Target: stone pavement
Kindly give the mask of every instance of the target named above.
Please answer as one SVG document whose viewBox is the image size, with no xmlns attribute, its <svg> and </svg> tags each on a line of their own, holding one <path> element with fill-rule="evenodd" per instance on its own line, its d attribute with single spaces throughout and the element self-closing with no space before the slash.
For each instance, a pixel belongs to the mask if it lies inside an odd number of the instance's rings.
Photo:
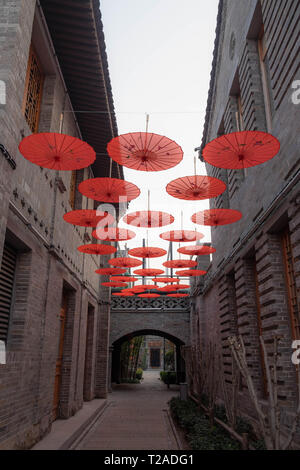
<svg viewBox="0 0 300 470">
<path fill-rule="evenodd" d="M 178 450 L 179 448 L 174 431 L 166 411 L 168 407 L 167 402 L 174 396 L 178 395 L 180 389 L 175 385 L 171 385 L 170 389 L 160 381 L 158 371 L 144 371 L 144 379 L 141 384 L 125 384 L 115 385 L 108 401 L 109 405 L 101 416 L 82 439 L 74 448 L 80 450 Z"/>
</svg>

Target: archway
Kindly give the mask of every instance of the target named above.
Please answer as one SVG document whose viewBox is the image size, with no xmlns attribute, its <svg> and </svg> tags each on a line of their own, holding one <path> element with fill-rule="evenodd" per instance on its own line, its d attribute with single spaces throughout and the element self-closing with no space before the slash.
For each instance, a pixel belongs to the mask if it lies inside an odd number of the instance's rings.
<svg viewBox="0 0 300 470">
<path fill-rule="evenodd" d="M 185 344 L 180 338 L 176 337 L 171 334 L 161 330 L 155 329 L 140 329 L 126 334 L 114 341 L 112 345 L 111 375 L 111 383 L 120 383 L 120 360 L 121 346 L 124 342 L 134 338 L 138 336 L 145 336 L 149 335 L 158 336 L 165 338 L 172 342 L 176 348 L 176 371 L 177 383 L 185 382 L 185 364 L 183 358 L 181 354 L 181 347 Z"/>
</svg>

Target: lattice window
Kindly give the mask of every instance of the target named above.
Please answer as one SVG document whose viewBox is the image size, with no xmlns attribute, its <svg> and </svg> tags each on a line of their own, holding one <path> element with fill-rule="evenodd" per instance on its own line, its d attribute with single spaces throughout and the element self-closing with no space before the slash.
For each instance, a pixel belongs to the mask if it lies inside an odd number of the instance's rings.
<svg viewBox="0 0 300 470">
<path fill-rule="evenodd" d="M 70 189 L 69 198 L 69 202 L 73 211 L 75 208 L 76 190 L 76 185 L 77 173 L 75 169 L 71 174 Z"/>
<path fill-rule="evenodd" d="M 259 338 L 263 333 L 262 329 L 261 308 L 259 290 L 259 286 L 257 268 L 255 258 L 253 261 L 253 268 L 255 287 L 255 295 L 257 314 L 258 334 Z M 260 357 L 262 376 L 262 389 L 263 397 L 265 398 L 268 396 L 267 377 L 264 358 L 264 352 L 261 344 L 259 339 Z"/>
<path fill-rule="evenodd" d="M 23 106 L 23 113 L 30 128 L 33 133 L 37 132 L 39 123 L 40 108 L 42 96 L 43 85 L 44 79 L 44 75 L 38 59 L 32 46 L 30 48 L 28 64 L 26 77 L 24 97 Z"/>
<path fill-rule="evenodd" d="M 272 128 L 272 111 L 270 89 L 271 89 L 269 73 L 269 68 L 267 52 L 266 41 L 264 32 L 264 28 L 262 28 L 259 38 L 258 43 L 258 47 L 260 63 L 261 75 L 263 92 L 264 98 L 265 108 L 265 112 L 268 132 L 271 132 Z"/>
<path fill-rule="evenodd" d="M 300 320 L 299 307 L 297 297 L 297 293 L 295 276 L 293 256 L 290 236 L 290 232 L 287 228 L 281 235 L 282 247 L 284 264 L 288 303 L 292 335 L 293 339 L 300 339 Z"/>
<path fill-rule="evenodd" d="M 13 296 L 15 279 L 15 274 L 17 258 L 17 254 L 15 250 L 6 243 L 5 243 L 3 252 L 2 261 L 0 272 L 0 340 L 7 342 L 8 331 L 10 319 L 10 313 L 13 300 Z"/>
</svg>

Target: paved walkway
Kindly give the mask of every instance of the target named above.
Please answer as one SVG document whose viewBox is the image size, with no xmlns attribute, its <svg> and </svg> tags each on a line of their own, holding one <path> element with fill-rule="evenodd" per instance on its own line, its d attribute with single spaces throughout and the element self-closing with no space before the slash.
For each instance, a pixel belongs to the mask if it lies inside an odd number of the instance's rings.
<svg viewBox="0 0 300 470">
<path fill-rule="evenodd" d="M 141 384 L 122 384 L 114 386 L 113 392 L 109 399 L 109 406 L 83 439 L 75 448 L 79 450 L 177 450 L 178 446 L 166 411 L 168 407 L 167 403 L 172 396 L 178 395 L 178 387 L 174 385 L 168 390 L 166 385 L 159 381 L 159 371 L 144 371 L 144 379 Z"/>
</svg>

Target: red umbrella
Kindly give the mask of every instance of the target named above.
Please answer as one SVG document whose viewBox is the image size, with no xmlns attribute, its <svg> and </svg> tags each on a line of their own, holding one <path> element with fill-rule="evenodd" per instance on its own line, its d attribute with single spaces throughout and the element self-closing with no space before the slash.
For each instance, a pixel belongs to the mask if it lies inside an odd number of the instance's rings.
<svg viewBox="0 0 300 470">
<path fill-rule="evenodd" d="M 137 248 L 129 249 L 128 254 L 135 257 L 148 258 L 160 257 L 166 255 L 167 251 L 163 249 L 156 247 L 141 247 Z"/>
<path fill-rule="evenodd" d="M 94 149 L 85 142 L 77 138 L 63 134 L 55 133 L 37 133 L 24 138 L 19 145 L 20 153 L 29 161 L 41 167 L 56 170 L 66 170 L 68 171 L 81 169 L 89 166 L 95 161 L 96 157 Z"/>
<path fill-rule="evenodd" d="M 204 236 L 203 234 L 190 230 L 177 230 L 173 231 L 165 232 L 159 235 L 163 240 L 171 241 L 176 242 L 190 242 L 202 239 Z"/>
<path fill-rule="evenodd" d="M 77 250 L 83 253 L 89 254 L 102 255 L 106 255 L 115 253 L 117 251 L 115 247 L 109 245 L 97 244 L 88 244 L 86 245 L 82 245 L 77 248 Z"/>
<path fill-rule="evenodd" d="M 142 268 L 144 269 L 139 269 L 134 271 L 133 270 L 134 274 L 142 276 L 154 276 L 162 274 L 164 274 L 164 270 L 158 269 L 146 268 Z"/>
<path fill-rule="evenodd" d="M 213 198 L 218 196 L 224 192 L 226 188 L 226 184 L 222 181 L 216 178 L 205 176 L 195 175 L 193 176 L 189 176 L 178 178 L 172 181 L 167 185 L 166 190 L 170 195 L 176 198 L 187 200 L 201 200 L 206 199 Z"/>
<path fill-rule="evenodd" d="M 132 291 L 130 292 L 136 293 L 140 293 L 145 291 L 147 289 L 142 288 L 144 287 L 138 286 L 136 286 L 130 289 Z"/>
<path fill-rule="evenodd" d="M 137 282 L 138 279 L 134 277 L 130 276 L 115 276 L 117 277 L 112 277 L 111 276 L 110 281 L 123 282 Z"/>
<path fill-rule="evenodd" d="M 164 266 L 168 268 L 189 268 L 197 266 L 197 262 L 196 261 L 188 260 L 184 260 L 178 259 L 180 260 L 172 260 L 164 262 L 163 265 Z"/>
<path fill-rule="evenodd" d="M 152 293 L 141 293 L 143 294 L 138 294 L 138 297 L 147 298 L 155 298 L 160 297 L 160 294 Z"/>
<path fill-rule="evenodd" d="M 176 271 L 176 275 L 184 277 L 189 277 L 200 276 L 206 274 L 206 271 L 195 269 L 192 269 L 188 270 Z"/>
<path fill-rule="evenodd" d="M 192 245 L 194 246 L 189 246 L 178 248 L 177 252 L 187 255 L 195 256 L 203 255 L 207 255 L 216 252 L 216 249 L 210 246 L 202 245 Z"/>
<path fill-rule="evenodd" d="M 101 284 L 102 286 L 113 287 L 127 287 L 128 285 L 127 283 L 123 282 L 114 282 L 108 281 L 110 282 L 102 282 Z"/>
<path fill-rule="evenodd" d="M 177 279 L 170 277 L 167 277 L 163 278 L 156 278 L 152 279 L 153 282 L 158 283 L 174 283 L 179 282 L 179 279 Z"/>
<path fill-rule="evenodd" d="M 181 148 L 178 144 L 167 137 L 151 133 L 143 132 L 135 132 L 121 135 L 112 139 L 107 146 L 107 151 L 111 158 L 121 165 L 125 166 L 132 169 L 143 171 L 159 171 L 171 168 L 179 164 L 183 157 L 183 152 Z"/>
<path fill-rule="evenodd" d="M 92 232 L 92 236 L 97 239 L 104 241 L 104 240 L 109 241 L 123 241 L 131 239 L 135 237 L 136 235 L 133 231 L 125 229 L 113 227 L 109 227 L 111 228 L 103 229 L 98 228 Z"/>
<path fill-rule="evenodd" d="M 126 257 L 115 257 L 117 258 L 110 259 L 108 262 L 109 264 L 113 266 L 124 267 L 136 267 L 142 265 L 142 261 L 134 258 Z"/>
<path fill-rule="evenodd" d="M 122 274 L 126 272 L 126 269 L 118 268 L 100 268 L 95 271 L 95 273 L 102 275 L 118 275 Z"/>
<path fill-rule="evenodd" d="M 144 290 L 148 290 L 155 289 L 157 288 L 156 284 L 143 284 L 135 286 L 135 288 L 142 288 Z"/>
<path fill-rule="evenodd" d="M 242 218 L 242 213 L 239 211 L 231 209 L 207 209 L 209 210 L 200 211 L 192 215 L 191 220 L 196 224 L 210 226 L 214 226 L 225 225 L 230 224 L 236 222 Z"/>
<path fill-rule="evenodd" d="M 134 296 L 134 294 L 129 292 L 118 292 L 116 293 L 112 293 L 113 296 L 127 297 Z"/>
<path fill-rule="evenodd" d="M 190 294 L 182 293 L 176 293 L 172 294 L 167 294 L 167 297 L 173 297 L 177 298 L 184 297 L 188 297 L 189 295 Z"/>
<path fill-rule="evenodd" d="M 128 224 L 133 225 L 137 227 L 160 227 L 166 225 L 172 224 L 174 221 L 174 217 L 170 214 L 164 212 L 156 211 L 139 211 L 126 215 L 123 219 L 124 222 Z"/>
<path fill-rule="evenodd" d="M 165 292 L 170 292 L 180 290 L 187 289 L 191 287 L 188 285 L 184 285 L 176 284 L 174 285 L 168 285 L 158 289 L 160 290 L 158 291 Z"/>
<path fill-rule="evenodd" d="M 82 194 L 90 198 L 95 200 L 104 202 L 115 203 L 124 202 L 132 200 L 136 198 L 140 195 L 140 190 L 135 184 L 119 179 L 104 177 L 102 178 L 95 178 L 86 180 L 79 184 L 78 189 Z"/>
<path fill-rule="evenodd" d="M 115 222 L 115 218 L 110 214 L 108 212 L 104 212 L 95 210 L 75 210 L 66 213 L 62 218 L 68 223 L 75 225 L 89 227 L 103 227 L 111 225 Z"/>
<path fill-rule="evenodd" d="M 223 135 L 208 143 L 203 150 L 203 157 L 205 161 L 214 166 L 229 169 L 243 169 L 261 164 L 273 158 L 280 151 L 280 143 L 275 137 L 267 133 L 259 131 L 241 131 Z"/>
</svg>

